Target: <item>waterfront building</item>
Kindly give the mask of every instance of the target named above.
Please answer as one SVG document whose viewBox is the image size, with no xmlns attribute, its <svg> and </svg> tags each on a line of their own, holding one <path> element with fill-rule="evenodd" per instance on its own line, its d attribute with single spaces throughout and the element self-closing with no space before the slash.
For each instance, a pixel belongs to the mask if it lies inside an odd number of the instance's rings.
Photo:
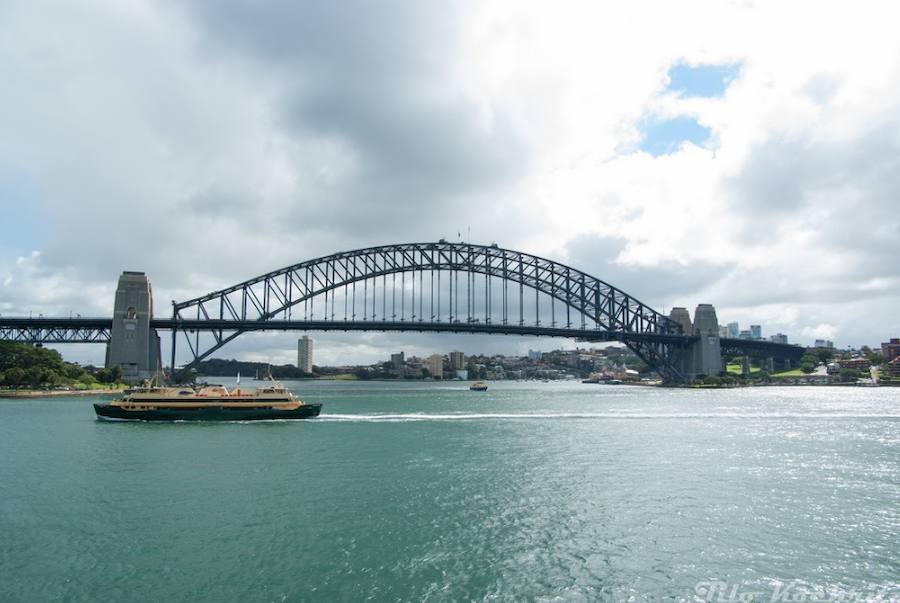
<svg viewBox="0 0 900 603">
<path fill-rule="evenodd" d="M 761 325 L 751 325 L 750 328 L 751 335 L 751 339 L 756 340 L 761 340 L 762 336 Z"/>
<path fill-rule="evenodd" d="M 732 322 L 727 324 L 728 334 L 728 338 L 739 338 L 740 334 L 739 322 Z"/>
<path fill-rule="evenodd" d="M 900 378 L 900 355 L 891 361 L 887 364 L 888 370 L 887 372 L 893 377 Z"/>
<path fill-rule="evenodd" d="M 882 353 L 884 357 L 885 362 L 891 362 L 900 356 L 900 338 L 892 338 L 888 341 L 881 344 Z"/>
<path fill-rule="evenodd" d="M 852 358 L 838 361 L 841 369 L 852 369 L 860 371 L 868 371 L 870 367 L 869 361 L 863 357 L 854 357 Z"/>
<path fill-rule="evenodd" d="M 298 358 L 297 367 L 305 373 L 313 373 L 313 340 L 305 335 L 298 340 Z"/>
<path fill-rule="evenodd" d="M 452 351 L 449 355 L 449 368 L 457 371 L 461 370 L 465 368 L 465 356 L 463 352 L 457 351 Z"/>
<path fill-rule="evenodd" d="M 397 353 L 392 353 L 390 360 L 393 368 L 398 369 L 405 364 L 405 353 L 402 351 Z"/>
<path fill-rule="evenodd" d="M 814 340 L 814 348 L 820 348 L 833 349 L 834 345 L 833 341 L 829 340 L 819 339 Z"/>
<path fill-rule="evenodd" d="M 784 344 L 788 344 L 788 337 L 786 334 L 778 333 L 769 337 L 770 341 L 776 343 Z"/>
<path fill-rule="evenodd" d="M 542 358 L 542 354 L 540 350 L 533 350 L 529 349 L 528 354 L 528 358 L 529 360 L 540 361 Z"/>
<path fill-rule="evenodd" d="M 426 359 L 426 367 L 433 378 L 438 379 L 443 379 L 443 356 L 439 354 L 433 354 Z"/>
</svg>

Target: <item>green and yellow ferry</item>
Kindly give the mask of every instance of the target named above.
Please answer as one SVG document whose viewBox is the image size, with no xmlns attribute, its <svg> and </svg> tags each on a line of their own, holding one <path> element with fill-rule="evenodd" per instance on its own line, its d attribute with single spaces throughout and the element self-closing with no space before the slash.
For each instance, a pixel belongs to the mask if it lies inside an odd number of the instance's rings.
<svg viewBox="0 0 900 603">
<path fill-rule="evenodd" d="M 117 421 L 235 421 L 308 419 L 318 416 L 322 405 L 305 403 L 275 380 L 265 386 L 251 389 L 235 389 L 231 391 L 221 385 L 166 387 L 147 385 L 126 391 L 122 398 L 106 404 L 93 404 L 98 419 Z"/>
</svg>

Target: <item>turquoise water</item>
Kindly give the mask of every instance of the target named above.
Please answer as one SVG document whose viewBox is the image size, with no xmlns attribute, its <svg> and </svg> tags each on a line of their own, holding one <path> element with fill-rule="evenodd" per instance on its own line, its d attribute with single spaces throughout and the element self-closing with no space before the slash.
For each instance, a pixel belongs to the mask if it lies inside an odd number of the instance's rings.
<svg viewBox="0 0 900 603">
<path fill-rule="evenodd" d="M 707 600 L 765 600 L 805 593 L 832 600 L 839 595 L 900 600 L 900 390 L 884 388 L 774 388 L 698 391 L 565 383 L 492 383 L 488 393 L 468 392 L 463 384 L 300 382 L 287 384 L 306 400 L 324 403 L 323 415 L 314 421 L 230 424 L 106 423 L 95 421 L 89 398 L 0 401 L 0 601 L 80 601 Z"/>
</svg>

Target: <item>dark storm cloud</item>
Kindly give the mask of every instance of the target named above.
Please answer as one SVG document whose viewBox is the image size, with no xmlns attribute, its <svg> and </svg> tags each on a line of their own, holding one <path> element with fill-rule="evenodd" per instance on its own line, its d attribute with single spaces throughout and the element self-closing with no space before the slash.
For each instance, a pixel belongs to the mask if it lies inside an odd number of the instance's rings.
<svg viewBox="0 0 900 603">
<path fill-rule="evenodd" d="M 297 156 L 297 174 L 302 174 L 310 163 L 318 163 L 323 171 L 334 170 L 338 175 L 324 183 L 311 176 L 298 183 L 300 190 L 285 213 L 290 222 L 332 228 L 348 237 L 367 236 L 375 224 L 379 227 L 379 238 L 396 237 L 422 223 L 440 221 L 473 207 L 478 198 L 515 179 L 527 166 L 526 152 L 502 113 L 493 113 L 488 120 L 460 89 L 458 67 L 461 31 L 458 3 L 428 2 L 391 2 L 339 3 L 272 1 L 261 3 L 234 0 L 191 4 L 191 14 L 202 35 L 201 52 L 214 62 L 218 56 L 248 61 L 272 83 L 275 117 L 281 129 L 299 143 L 326 140 L 337 165 L 327 165 L 324 157 Z"/>
<path fill-rule="evenodd" d="M 622 290 L 661 311 L 674 305 L 684 305 L 684 298 L 694 298 L 696 294 L 726 277 L 734 266 L 702 261 L 685 264 L 674 262 L 662 262 L 654 266 L 643 266 L 619 264 L 614 261 L 628 243 L 624 238 L 583 235 L 572 240 L 567 246 L 569 264 L 582 270 Z"/>
</svg>

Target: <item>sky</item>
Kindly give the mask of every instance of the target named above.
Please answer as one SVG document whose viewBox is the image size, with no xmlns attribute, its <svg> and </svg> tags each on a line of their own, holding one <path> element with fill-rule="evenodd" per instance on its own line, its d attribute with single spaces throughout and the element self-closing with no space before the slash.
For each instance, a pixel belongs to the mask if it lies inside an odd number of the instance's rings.
<svg viewBox="0 0 900 603">
<path fill-rule="evenodd" d="M 171 301 L 188 299 L 299 261 L 369 245 L 434 240 L 470 230 L 471 240 L 532 253 L 571 265 L 617 286 L 659 310 L 713 303 L 721 323 L 762 324 L 764 335 L 784 332 L 797 344 L 828 337 L 840 346 L 876 345 L 900 334 L 900 198 L 900 4 L 882 2 L 839 3 L 755 1 L 663 2 L 383 1 L 349 2 L 202 0 L 191 2 L 121 0 L 7 1 L 0 6 L 0 315 L 110 315 L 116 281 L 121 270 L 145 270 L 153 284 L 156 315 L 168 315 Z M 317 364 L 372 363 L 393 351 L 514 353 L 574 344 L 561 341 L 482 336 L 315 333 Z M 243 335 L 216 355 L 250 360 L 296 362 L 296 334 Z M 102 346 L 61 347 L 67 359 L 102 362 Z"/>
</svg>

